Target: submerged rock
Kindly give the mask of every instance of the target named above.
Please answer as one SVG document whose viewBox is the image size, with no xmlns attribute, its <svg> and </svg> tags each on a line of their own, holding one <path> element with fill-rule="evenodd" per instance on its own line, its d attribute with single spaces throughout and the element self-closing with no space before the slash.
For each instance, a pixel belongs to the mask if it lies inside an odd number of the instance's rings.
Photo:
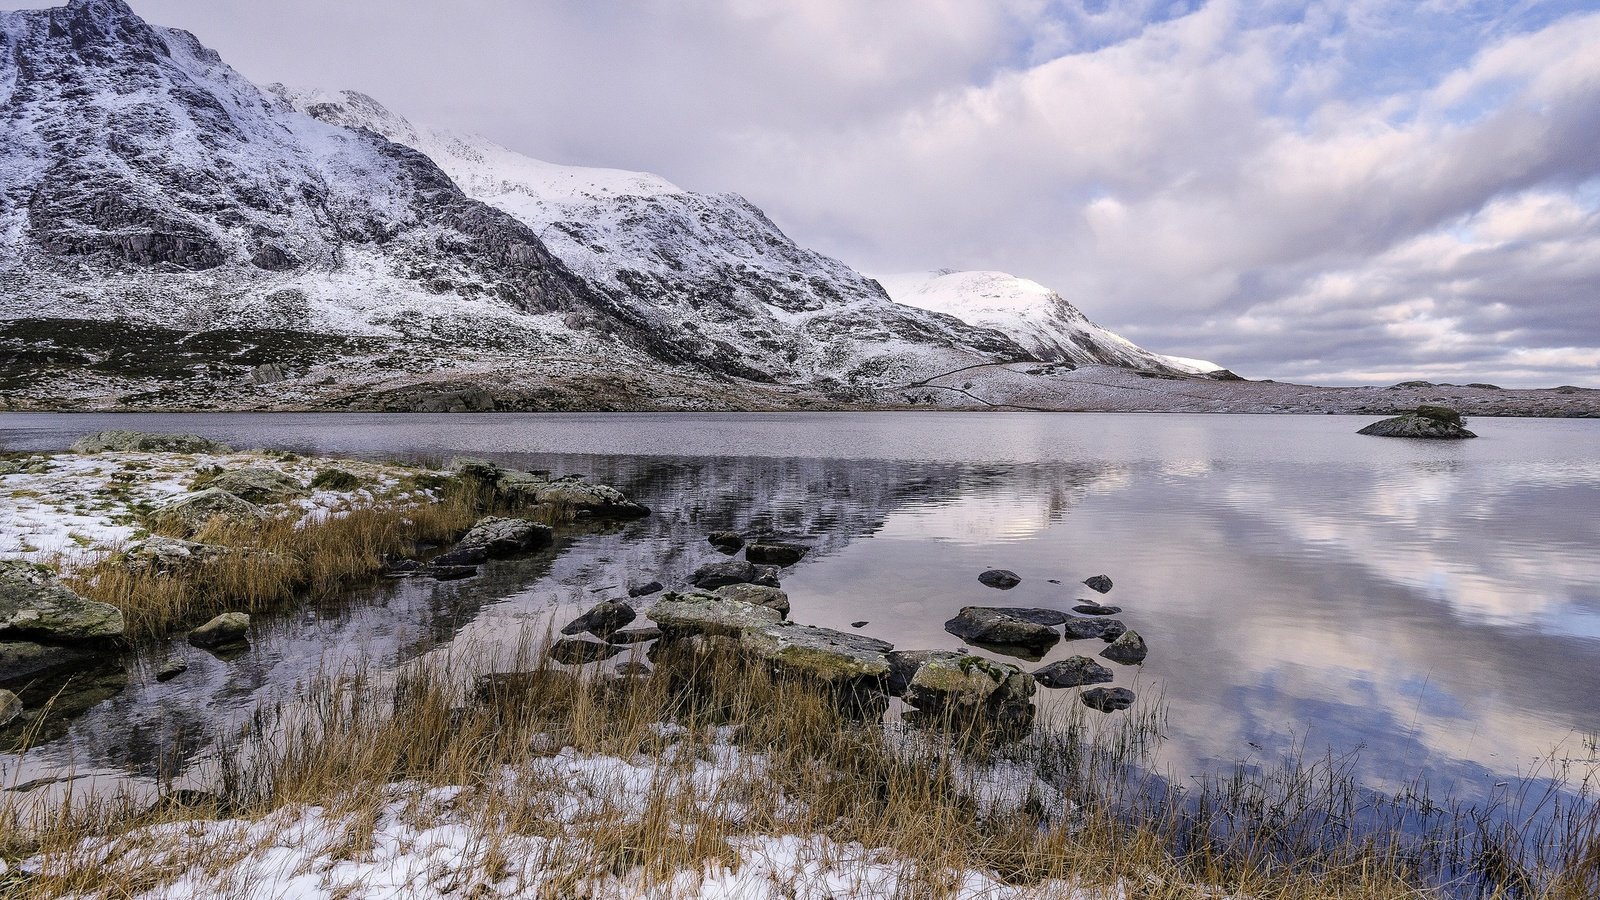
<svg viewBox="0 0 1600 900">
<path fill-rule="evenodd" d="M 1097 604 L 1093 603 L 1081 603 L 1073 607 L 1073 611 L 1084 615 L 1099 616 L 1115 615 L 1122 611 L 1122 607 Z"/>
<path fill-rule="evenodd" d="M 1105 658 L 1124 665 L 1131 665 L 1140 663 L 1146 658 L 1148 650 L 1144 641 L 1137 631 L 1130 630 L 1120 636 L 1105 649 L 1100 655 Z"/>
<path fill-rule="evenodd" d="M 775 610 L 783 617 L 787 617 L 791 609 L 790 601 L 786 592 L 779 588 L 749 583 L 727 584 L 712 591 L 717 596 Z"/>
<path fill-rule="evenodd" d="M 1376 436 L 1429 439 L 1461 439 L 1474 438 L 1478 435 L 1464 428 L 1464 419 L 1454 410 L 1444 406 L 1418 406 L 1417 411 L 1373 423 L 1359 430 L 1358 434 Z"/>
<path fill-rule="evenodd" d="M 550 657 L 560 663 L 567 665 L 580 665 L 609 659 L 624 651 L 622 647 L 581 638 L 563 638 L 555 642 L 550 648 Z"/>
<path fill-rule="evenodd" d="M 990 569 L 979 574 L 978 581 L 987 586 L 1003 590 L 1008 590 L 1020 584 L 1022 579 L 1015 573 L 1009 570 L 997 569 Z"/>
<path fill-rule="evenodd" d="M 627 590 L 628 594 L 630 598 L 635 598 L 652 595 L 658 593 L 664 589 L 663 585 L 660 581 L 652 580 L 642 584 L 630 585 Z"/>
<path fill-rule="evenodd" d="M 744 539 L 738 532 L 725 530 L 709 533 L 707 540 L 712 546 L 723 553 L 731 555 L 739 551 L 744 545 Z"/>
<path fill-rule="evenodd" d="M 1053 628 L 1011 615 L 999 609 L 990 607 L 963 607 L 957 616 L 944 623 L 945 630 L 971 643 L 993 646 L 1019 648 L 1028 652 L 1014 655 L 1041 655 L 1060 640 L 1061 635 Z"/>
<path fill-rule="evenodd" d="M 207 487 L 226 491 L 248 502 L 259 504 L 277 503 L 305 494 L 305 488 L 299 481 L 275 469 L 264 467 L 244 467 L 226 471 L 206 483 Z"/>
<path fill-rule="evenodd" d="M 450 581 L 466 579 L 477 575 L 479 571 L 478 565 L 458 565 L 430 563 L 425 570 L 427 575 L 438 581 Z"/>
<path fill-rule="evenodd" d="M 233 452 L 228 445 L 191 434 L 177 433 L 154 433 L 119 430 L 109 430 L 91 434 L 79 439 L 71 445 L 71 451 L 82 454 L 92 454 L 105 451 L 195 453 L 227 454 Z"/>
<path fill-rule="evenodd" d="M 187 660 L 177 654 L 172 654 L 166 658 L 162 665 L 157 671 L 155 677 L 158 682 L 165 682 L 173 679 L 186 672 L 189 666 Z"/>
<path fill-rule="evenodd" d="M 1102 687 L 1088 690 L 1080 693 L 1080 700 L 1084 705 L 1101 712 L 1110 712 L 1128 709 L 1133 703 L 1135 699 L 1134 692 L 1126 688 L 1118 687 L 1106 688 Z"/>
<path fill-rule="evenodd" d="M 0 683 L 19 683 L 60 672 L 80 669 L 96 658 L 95 652 L 81 646 L 66 646 L 41 644 L 29 641 L 0 641 Z"/>
<path fill-rule="evenodd" d="M 709 563 L 698 568 L 689 579 L 698 588 L 713 589 L 732 584 L 750 583 L 778 588 L 777 567 L 757 565 L 745 560 L 728 560 L 728 561 Z"/>
<path fill-rule="evenodd" d="M 1035 671 L 1032 676 L 1038 683 L 1048 688 L 1068 688 L 1109 682 L 1113 680 L 1113 674 L 1110 670 L 1087 657 L 1076 656 L 1051 663 Z"/>
<path fill-rule="evenodd" d="M 190 632 L 187 639 L 191 645 L 204 649 L 212 649 L 234 645 L 248 644 L 247 636 L 250 625 L 250 618 L 246 613 L 234 611 L 221 614 Z"/>
<path fill-rule="evenodd" d="M 1102 594 L 1109 592 L 1113 586 L 1113 581 L 1107 576 L 1102 574 L 1093 576 L 1082 582 L 1091 589 Z"/>
<path fill-rule="evenodd" d="M 808 553 L 810 548 L 802 545 L 787 543 L 764 542 L 749 544 L 745 550 L 746 559 L 754 563 L 775 565 L 781 567 L 793 565 L 799 561 Z"/>
<path fill-rule="evenodd" d="M 269 518 L 267 512 L 259 506 L 220 488 L 205 488 L 176 497 L 151 513 L 151 521 L 158 526 L 187 536 L 196 533 L 214 521 L 237 525 L 257 525 Z"/>
<path fill-rule="evenodd" d="M 85 599 L 63 585 L 55 575 L 43 567 L 21 562 L 0 562 L 0 635 L 11 634 L 56 642 L 71 643 L 104 640 L 121 636 L 125 630 L 122 612 L 114 606 Z"/>
<path fill-rule="evenodd" d="M 612 634 L 632 622 L 636 617 L 636 611 L 624 601 L 612 599 L 601 602 L 562 628 L 561 633 L 565 635 L 575 635 L 584 632 L 589 632 L 603 639 L 609 638 Z"/>
<path fill-rule="evenodd" d="M 1089 619 L 1071 618 L 1063 624 L 1063 634 L 1067 640 L 1099 639 L 1109 642 L 1116 640 L 1128 630 L 1120 620 L 1112 619 Z"/>
</svg>

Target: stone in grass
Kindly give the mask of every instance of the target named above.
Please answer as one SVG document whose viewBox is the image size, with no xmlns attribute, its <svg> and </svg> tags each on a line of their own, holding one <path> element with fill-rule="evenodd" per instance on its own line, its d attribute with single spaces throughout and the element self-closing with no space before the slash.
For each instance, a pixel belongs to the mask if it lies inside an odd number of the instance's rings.
<svg viewBox="0 0 1600 900">
<path fill-rule="evenodd" d="M 978 577 L 979 582 L 995 589 L 1008 590 L 1020 584 L 1022 579 L 1015 573 L 1009 570 L 999 569 L 993 569 L 982 572 Z"/>
<path fill-rule="evenodd" d="M 0 689 L 0 728 L 19 718 L 23 710 L 23 705 L 17 695 L 8 690 Z"/>
<path fill-rule="evenodd" d="M 723 553 L 731 555 L 739 551 L 744 545 L 744 539 L 737 531 L 722 530 L 709 533 L 707 540 L 713 547 Z"/>
<path fill-rule="evenodd" d="M 636 611 L 624 601 L 613 599 L 599 603 L 561 629 L 563 635 L 575 635 L 588 631 L 603 640 L 633 621 L 636 617 Z"/>
<path fill-rule="evenodd" d="M 1122 607 L 1105 605 L 1088 602 L 1084 602 L 1074 606 L 1072 610 L 1083 615 L 1100 616 L 1115 615 L 1122 611 Z"/>
<path fill-rule="evenodd" d="M 614 670 L 618 676 L 629 678 L 647 677 L 652 671 L 651 667 L 643 662 L 635 661 L 627 661 L 617 665 Z"/>
<path fill-rule="evenodd" d="M 164 682 L 172 680 L 187 671 L 188 667 L 187 659 L 175 653 L 168 656 L 157 671 L 155 677 L 158 682 Z"/>
<path fill-rule="evenodd" d="M 652 580 L 641 584 L 631 584 L 628 588 L 628 594 L 630 598 L 634 598 L 651 595 L 658 593 L 664 589 L 664 585 L 660 581 Z"/>
<path fill-rule="evenodd" d="M 1061 636 L 1054 628 L 1011 615 L 1002 610 L 988 607 L 963 607 L 956 616 L 943 624 L 946 631 L 974 644 L 1023 649 L 1026 653 L 1013 655 L 1041 655 L 1060 640 Z"/>
<path fill-rule="evenodd" d="M 740 645 L 785 671 L 803 674 L 832 683 L 881 678 L 890 672 L 888 653 L 894 649 L 891 643 L 866 636 L 819 627 L 782 623 L 763 628 L 745 630 L 739 636 Z"/>
<path fill-rule="evenodd" d="M 121 636 L 124 630 L 123 614 L 116 607 L 83 598 L 63 585 L 53 573 L 41 566 L 17 561 L 0 562 L 0 634 L 13 634 L 65 643 L 100 641 Z"/>
<path fill-rule="evenodd" d="M 1117 687 L 1108 688 L 1100 687 L 1081 692 L 1080 699 L 1082 703 L 1092 709 L 1106 713 L 1128 709 L 1133 703 L 1135 699 L 1135 693 L 1127 688 Z"/>
<path fill-rule="evenodd" d="M 191 645 L 204 649 L 211 649 L 248 643 L 247 636 L 250 625 L 250 617 L 242 612 L 227 612 L 219 615 L 190 632 L 187 639 Z"/>
<path fill-rule="evenodd" d="M 159 527 L 180 533 L 186 536 L 194 534 L 214 521 L 237 525 L 258 525 L 268 518 L 266 511 L 257 505 L 219 488 L 204 488 L 177 497 L 151 512 L 151 521 Z"/>
<path fill-rule="evenodd" d="M 769 542 L 751 543 L 745 550 L 746 559 L 754 563 L 776 565 L 780 567 L 791 566 L 798 562 L 808 553 L 810 548 L 802 545 L 787 543 Z"/>
<path fill-rule="evenodd" d="M 1141 663 L 1147 656 L 1147 645 L 1137 631 L 1130 630 L 1123 634 L 1110 644 L 1100 655 L 1105 658 L 1124 665 L 1132 665 Z"/>
<path fill-rule="evenodd" d="M 1093 590 L 1103 594 L 1109 592 L 1113 586 L 1113 581 L 1107 576 L 1102 574 L 1093 576 L 1082 582 Z"/>
<path fill-rule="evenodd" d="M 717 596 L 775 610 L 783 617 L 787 617 L 791 609 L 791 605 L 787 593 L 779 588 L 756 584 L 741 583 L 727 585 L 717 588 L 712 592 Z"/>
<path fill-rule="evenodd" d="M 260 466 L 251 466 L 227 470 L 211 479 L 205 486 L 226 491 L 248 502 L 259 504 L 277 503 L 305 494 L 305 489 L 299 481 L 276 469 Z"/>
<path fill-rule="evenodd" d="M 691 577 L 690 581 L 697 587 L 708 590 L 732 584 L 750 583 L 774 587 L 780 587 L 777 577 L 777 567 L 773 566 L 757 565 L 745 560 L 728 560 L 728 561 L 709 563 L 698 568 Z"/>
<path fill-rule="evenodd" d="M 622 652 L 622 647 L 581 638 L 562 638 L 550 646 L 549 656 L 557 662 L 566 665 L 580 665 L 609 659 Z"/>
<path fill-rule="evenodd" d="M 1063 624 L 1063 634 L 1067 640 L 1099 639 L 1109 643 L 1123 635 L 1128 629 L 1119 619 L 1087 619 L 1071 618 Z"/>
<path fill-rule="evenodd" d="M 1051 663 L 1035 671 L 1032 676 L 1038 683 L 1048 688 L 1068 688 L 1110 682 L 1113 678 L 1112 671 L 1085 656 L 1076 656 Z"/>
</svg>

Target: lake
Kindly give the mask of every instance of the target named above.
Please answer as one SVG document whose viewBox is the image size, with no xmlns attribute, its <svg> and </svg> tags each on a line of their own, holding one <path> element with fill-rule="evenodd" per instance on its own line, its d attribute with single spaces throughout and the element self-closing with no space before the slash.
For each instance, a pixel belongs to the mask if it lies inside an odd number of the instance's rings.
<svg viewBox="0 0 1600 900">
<path fill-rule="evenodd" d="M 61 449 L 83 433 L 109 428 L 193 432 L 242 446 L 429 461 L 467 454 L 526 468 L 581 474 L 618 486 L 656 510 L 649 518 L 570 538 L 550 554 L 487 566 L 482 577 L 457 583 L 401 582 L 370 589 L 340 607 L 298 610 L 269 623 L 251 653 L 228 663 L 191 651 L 191 672 L 166 684 L 152 678 L 160 646 L 136 664 L 126 689 L 91 709 L 6 779 L 66 768 L 154 777 L 179 774 L 223 724 L 262 703 L 292 698 L 312 674 L 366 658 L 387 666 L 451 644 L 483 643 L 614 594 L 631 579 L 681 582 L 698 564 L 723 558 L 703 540 L 709 530 L 769 528 L 802 537 L 816 549 L 783 577 L 798 621 L 881 636 L 902 648 L 962 646 L 941 627 L 964 604 L 1067 607 L 1089 597 L 1124 608 L 1118 617 L 1145 637 L 1152 651 L 1142 668 L 1118 668 L 1116 683 L 1168 704 L 1169 736 L 1161 761 L 1176 774 L 1222 771 L 1239 759 L 1269 764 L 1295 753 L 1358 752 L 1357 772 L 1371 787 L 1393 790 L 1418 778 L 1472 800 L 1550 757 L 1594 765 L 1600 713 L 1600 420 L 1474 419 L 1478 441 L 1423 442 L 1356 436 L 1364 417 L 917 413 L 400 415 L 234 414 L 0 414 L 0 450 Z M 1006 593 L 979 585 L 977 573 L 994 566 L 1018 572 L 1023 583 Z M 1045 659 L 1099 653 L 1099 642 L 1062 642 Z M 1116 584 L 1103 598 L 1080 583 L 1103 572 Z"/>
</svg>

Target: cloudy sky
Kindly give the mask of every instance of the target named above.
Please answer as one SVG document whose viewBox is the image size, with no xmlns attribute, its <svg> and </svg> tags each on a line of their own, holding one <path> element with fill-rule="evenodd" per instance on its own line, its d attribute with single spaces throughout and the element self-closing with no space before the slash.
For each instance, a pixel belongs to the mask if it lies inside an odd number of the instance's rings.
<svg viewBox="0 0 1600 900">
<path fill-rule="evenodd" d="M 1146 2 L 1142 0 L 508 0 L 131 0 L 148 21 L 191 29 L 254 80 L 363 90 L 419 122 L 468 128 L 542 159 L 652 170 L 692 189 L 745 193 L 795 237 L 873 274 L 942 267 L 1001 269 L 1047 283 L 1102 323 L 1155 350 L 1214 359 L 1250 376 L 1338 383 L 1428 379 L 1542 385 L 1600 381 L 1600 1 Z"/>
</svg>

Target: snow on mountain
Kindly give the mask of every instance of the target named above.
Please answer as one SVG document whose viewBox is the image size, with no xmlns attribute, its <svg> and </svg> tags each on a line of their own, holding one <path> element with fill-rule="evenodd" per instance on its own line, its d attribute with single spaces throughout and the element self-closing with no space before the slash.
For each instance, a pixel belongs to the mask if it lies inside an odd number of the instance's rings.
<svg viewBox="0 0 1600 900">
<path fill-rule="evenodd" d="M 429 333 L 435 322 L 469 319 L 504 324 L 539 346 L 571 343 L 549 314 L 591 307 L 594 294 L 556 260 L 524 224 L 462 194 L 426 157 L 400 144 L 321 122 L 258 90 L 188 32 L 149 26 L 119 0 L 76 0 L 61 8 L 0 13 L 0 296 L 4 319 L 39 317 L 121 320 L 192 329 L 250 327 L 393 336 Z"/>
<path fill-rule="evenodd" d="M 1223 371 L 1223 367 L 1213 362 L 1207 360 L 1169 355 L 1162 356 L 1171 366 L 1187 373 L 1200 375 Z"/>
<path fill-rule="evenodd" d="M 1199 374 L 1221 368 L 1199 360 L 1187 360 L 1153 353 L 1094 323 L 1054 291 L 1037 282 L 1002 272 L 942 270 L 881 276 L 877 280 L 896 303 L 951 315 L 974 326 L 993 329 L 1012 338 L 1039 359 L 1077 364 L 1103 364 L 1151 371 Z"/>
<path fill-rule="evenodd" d="M 955 318 L 893 304 L 876 283 L 838 261 L 795 244 L 755 206 L 736 194 L 706 195 L 685 191 L 658 176 L 616 170 L 557 165 L 532 159 L 479 136 L 416 125 L 360 92 L 304 90 L 273 84 L 268 90 L 321 121 L 371 131 L 412 147 L 432 158 L 467 194 L 512 215 L 531 227 L 563 262 L 655 334 L 661 344 L 699 366 L 760 381 L 876 387 L 911 381 L 979 362 L 1027 358 L 1026 352 L 1006 336 L 969 326 Z"/>
</svg>

